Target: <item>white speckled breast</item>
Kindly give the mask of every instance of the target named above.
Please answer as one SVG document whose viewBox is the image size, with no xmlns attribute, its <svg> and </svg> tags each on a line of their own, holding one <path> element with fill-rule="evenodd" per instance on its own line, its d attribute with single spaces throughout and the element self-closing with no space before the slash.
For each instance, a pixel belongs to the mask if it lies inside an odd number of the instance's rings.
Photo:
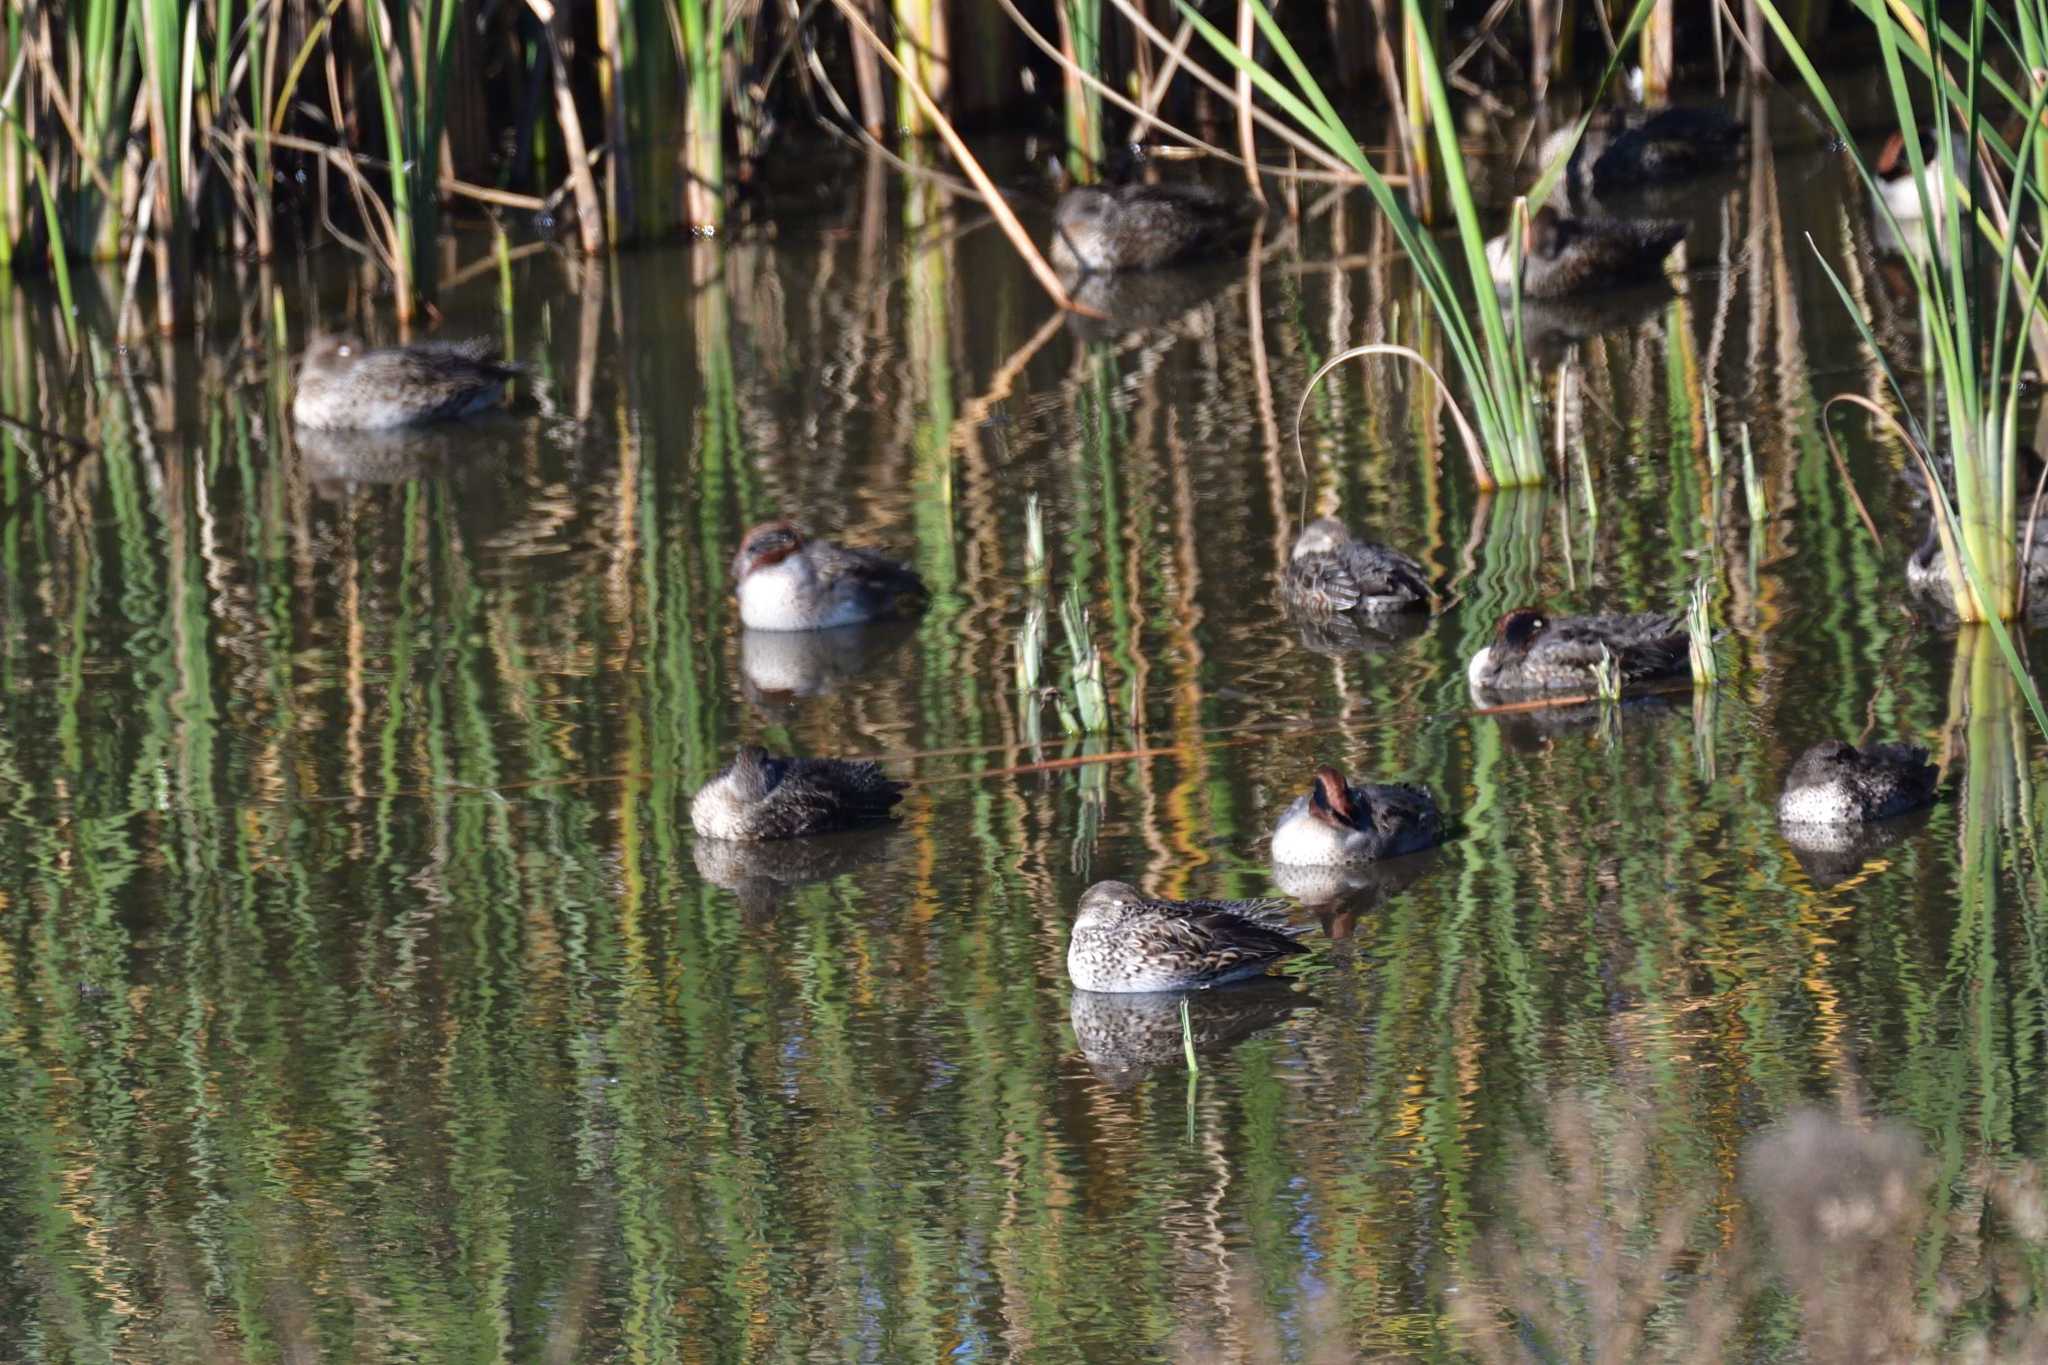
<svg viewBox="0 0 2048 1365">
<path fill-rule="evenodd" d="M 1863 812 L 1845 784 L 1837 782 L 1790 787 L 1781 795 L 1778 810 L 1780 820 L 1788 823 L 1809 824 L 1837 824 L 1857 822 L 1864 818 Z"/>
<path fill-rule="evenodd" d="M 1310 814 L 1310 803 L 1308 797 L 1299 797 L 1283 814 L 1272 836 L 1271 856 L 1274 863 L 1301 866 L 1328 866 L 1348 861 L 1342 832 Z"/>
<path fill-rule="evenodd" d="M 1468 685 L 1475 689 L 1484 688 L 1489 684 L 1491 671 L 1490 646 L 1481 648 L 1472 658 L 1467 668 Z"/>
<path fill-rule="evenodd" d="M 722 774 L 703 786 L 692 800 L 691 815 L 693 827 L 700 836 L 718 839 L 743 839 L 747 834 L 744 804 L 735 798 L 729 776 Z"/>
<path fill-rule="evenodd" d="M 789 556 L 778 563 L 753 570 L 740 580 L 737 592 L 742 624 L 752 630 L 777 631 L 815 630 L 856 623 L 859 618 L 848 601 L 839 600 L 818 582 L 807 558 L 801 553 Z"/>
</svg>

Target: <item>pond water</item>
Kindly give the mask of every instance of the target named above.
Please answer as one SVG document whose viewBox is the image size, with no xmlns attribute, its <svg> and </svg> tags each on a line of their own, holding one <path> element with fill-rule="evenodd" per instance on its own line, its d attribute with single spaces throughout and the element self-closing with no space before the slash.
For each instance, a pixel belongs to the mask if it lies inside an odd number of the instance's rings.
<svg viewBox="0 0 2048 1365">
<path fill-rule="evenodd" d="M 1885 391 L 1808 238 L 1870 311 L 1890 359 L 1917 369 L 1916 323 L 1841 158 L 1784 111 L 1741 174 L 1688 195 L 1684 290 L 1541 320 L 1568 468 L 1547 490 L 1481 499 L 1426 380 L 1381 361 L 1339 367 L 1294 418 L 1308 375 L 1347 344 L 1397 339 L 1441 355 L 1407 271 L 1366 200 L 1304 193 L 1298 230 L 1277 219 L 1252 264 L 1168 278 L 1114 303 L 1124 326 L 1066 325 L 973 204 L 835 151 L 766 230 L 593 264 L 545 250 L 515 261 L 507 316 L 487 242 L 457 242 L 443 335 L 502 334 L 537 375 L 510 416 L 407 443 L 293 439 L 273 318 L 382 316 L 338 255 L 211 284 L 199 339 L 117 353 L 100 324 L 119 283 L 85 278 L 78 336 L 31 293 L 0 302 L 0 411 L 97 445 L 0 436 L 0 1359 L 793 1360 L 1897 1359 L 1964 1349 L 2041 1359 L 2048 907 L 2036 845 L 2048 759 L 1992 640 L 1914 612 L 1900 570 L 1925 515 L 1902 452 L 1851 409 L 1834 412 L 1874 542 L 1820 434 L 1828 396 Z M 1112 875 L 1170 895 L 1292 894 L 1313 949 L 1268 986 L 1195 997 L 1192 1077 L 1172 1002 L 1077 1000 L 1063 968 L 1071 908 L 1087 883 Z M 1504 607 L 1667 609 L 1709 581 L 1725 682 L 1601 712 L 1478 714 L 1462 669 Z M 915 626 L 827 643 L 742 638 L 725 568 L 745 526 L 778 513 L 913 558 L 935 595 Z M 795 753 L 876 755 L 912 784 L 896 829 L 741 861 L 696 847 L 687 800 L 744 740 Z M 1368 779 L 1426 782 L 1456 820 L 1449 845 L 1334 888 L 1275 880 L 1264 837 L 1322 760 Z M 1850 856 L 1801 858 L 1771 810 L 1790 758 L 1827 736 L 1923 742 L 1948 768 L 1948 799 Z M 1327 511 L 1425 561 L 1446 606 L 1409 633 L 1349 641 L 1304 636 L 1274 602 L 1273 577 L 1302 521 Z M 1088 606 L 1119 723 L 1099 740 L 1028 739 L 1010 654 L 1027 606 L 1075 584 Z M 1028 495 L 1044 507 L 1050 583 L 1026 581 Z M 1742 485 L 1745 424 L 1765 515 L 1751 519 Z"/>
</svg>

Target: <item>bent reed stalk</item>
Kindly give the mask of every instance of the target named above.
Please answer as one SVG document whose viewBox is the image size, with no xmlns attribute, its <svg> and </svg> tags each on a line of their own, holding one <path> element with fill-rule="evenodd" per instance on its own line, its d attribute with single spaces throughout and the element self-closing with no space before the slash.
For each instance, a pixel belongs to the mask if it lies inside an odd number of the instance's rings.
<svg viewBox="0 0 2048 1365">
<path fill-rule="evenodd" d="M 1244 0 L 1292 86 L 1265 69 L 1246 49 L 1207 21 L 1187 0 L 1177 0 L 1185 18 L 1218 53 L 1316 140 L 1358 174 L 1408 256 L 1447 341 L 1474 414 L 1469 423 L 1452 403 L 1481 489 L 1541 484 L 1546 477 L 1536 380 L 1523 340 L 1519 287 L 1501 307 L 1449 99 L 1422 0 L 1402 0 L 1413 85 L 1410 114 L 1420 155 L 1425 121 L 1434 136 L 1442 186 L 1455 220 L 1457 249 L 1454 263 L 1414 210 L 1375 168 L 1262 0 Z M 1363 347 L 1341 352 L 1310 381 L 1309 390 L 1337 361 L 1377 354 L 1402 354 L 1417 362 L 1421 358 L 1405 348 Z M 1622 35 L 1623 46 L 1643 24 L 1655 0 L 1639 0 Z M 1509 231 L 1518 242 L 1529 209 L 1519 204 Z M 1604 89 L 1621 62 L 1618 46 L 1595 90 Z M 1561 168 L 1553 166 L 1536 188 L 1537 203 Z"/>
</svg>

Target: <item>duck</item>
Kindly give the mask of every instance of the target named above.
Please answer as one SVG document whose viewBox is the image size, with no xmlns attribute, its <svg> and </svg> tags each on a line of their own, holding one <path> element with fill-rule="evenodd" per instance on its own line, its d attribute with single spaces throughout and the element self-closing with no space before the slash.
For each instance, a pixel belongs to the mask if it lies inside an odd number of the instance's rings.
<svg viewBox="0 0 2048 1365">
<path fill-rule="evenodd" d="M 1840 826 L 1885 820 L 1932 803 L 1940 771 L 1928 762 L 1927 749 L 1900 743 L 1881 743 L 1858 748 L 1837 738 L 1811 745 L 1789 769 L 1777 807 L 1782 824 Z"/>
<path fill-rule="evenodd" d="M 732 762 L 694 795 L 691 806 L 692 827 L 704 838 L 749 843 L 805 837 L 880 825 L 891 820 L 907 784 L 888 778 L 873 761 L 771 756 L 763 747 L 750 745 L 740 748 Z"/>
<path fill-rule="evenodd" d="M 1477 651 L 1468 665 L 1468 681 L 1475 695 L 1589 691 L 1595 687 L 1595 670 L 1605 653 L 1613 659 L 1623 685 L 1684 674 L 1690 667 L 1689 640 L 1681 619 L 1670 614 L 1648 613 L 1552 618 L 1538 607 L 1522 607 L 1505 612 L 1496 625 L 1493 642 Z"/>
<path fill-rule="evenodd" d="M 1434 797 L 1426 788 L 1409 784 L 1378 784 L 1350 787 L 1340 769 L 1328 764 L 1317 767 L 1309 792 L 1296 798 L 1281 816 L 1270 842 L 1273 863 L 1304 866 L 1330 866 L 1382 860 L 1434 847 L 1444 841 L 1443 821 Z"/>
<path fill-rule="evenodd" d="M 1915 177 L 1903 134 L 1895 131 L 1888 137 L 1872 167 L 1880 200 L 1898 229 L 1898 238 L 1881 214 L 1878 219 L 1880 246 L 1890 249 L 1905 247 L 1925 256 L 1929 242 L 1939 246 L 1947 231 L 1947 206 L 1956 196 L 1958 178 L 1968 176 L 1971 157 L 1968 140 L 1958 132 L 1949 133 L 1947 156 L 1941 155 L 1941 138 L 1933 133 L 1922 134 L 1924 175 Z"/>
<path fill-rule="evenodd" d="M 1593 112 L 1573 149 L 1563 179 L 1571 194 L 1584 198 L 1679 183 L 1725 170 L 1739 160 L 1747 142 L 1747 126 L 1723 109 L 1710 106 L 1674 106 L 1654 111 L 1608 105 Z M 1538 156 L 1545 169 L 1561 158 L 1575 128 L 1569 124 L 1547 138 Z"/>
<path fill-rule="evenodd" d="M 1095 883 L 1081 897 L 1068 951 L 1068 972 L 1073 985 L 1087 991 L 1114 993 L 1201 990 L 1260 975 L 1287 957 L 1306 951 L 1295 928 L 1279 917 L 1287 902 L 1272 899 L 1172 901 L 1149 898 L 1127 883 L 1111 880 Z"/>
<path fill-rule="evenodd" d="M 1373 613 L 1426 609 L 1432 595 L 1426 571 L 1415 560 L 1387 546 L 1354 539 L 1345 524 L 1333 517 L 1321 517 L 1304 527 L 1293 546 L 1281 579 L 1282 594 L 1289 606 L 1318 617 L 1350 611 Z"/>
<path fill-rule="evenodd" d="M 1530 214 L 1521 263 L 1521 296 L 1528 299 L 1552 299 L 1656 282 L 1663 278 L 1663 261 L 1686 234 L 1686 224 L 1667 220 L 1571 217 L 1547 205 Z M 1514 289 L 1513 257 L 1506 233 L 1487 242 L 1486 251 L 1497 289 L 1505 295 Z"/>
<path fill-rule="evenodd" d="M 2021 443 L 2015 450 L 2017 510 L 2014 542 L 2020 549 L 2021 571 L 2030 599 L 2038 592 L 2048 592 L 2048 497 L 2044 497 L 2038 516 L 2034 509 L 2035 489 L 2043 484 L 2043 460 L 2033 447 Z M 1941 511 L 1931 507 L 1923 539 L 1908 558 L 1905 571 L 1909 589 L 1952 607 L 1954 591 L 1941 541 Z"/>
<path fill-rule="evenodd" d="M 317 430 L 383 430 L 467 417 L 502 405 L 507 384 L 523 369 L 501 361 L 495 344 L 486 338 L 369 349 L 354 335 L 315 336 L 301 359 L 291 413 L 297 426 Z"/>
<path fill-rule="evenodd" d="M 1954 591 L 1941 543 L 1938 511 L 1930 520 L 1924 538 L 1907 560 L 1906 577 L 1909 588 L 1944 604 L 1952 604 Z M 2027 507 L 2022 505 L 2014 542 L 2021 547 L 2021 570 L 2030 599 L 2039 591 L 2048 590 L 2048 506 L 2038 518 L 2030 518 Z M 2030 489 L 2022 503 L 2031 501 Z"/>
<path fill-rule="evenodd" d="M 1249 243 L 1264 212 L 1259 203 L 1248 194 L 1223 192 L 1200 184 L 1132 184 L 1117 186 L 1081 186 L 1068 190 L 1056 204 L 1050 254 L 1054 268 L 1073 276 L 1157 269 L 1239 252 Z"/>
<path fill-rule="evenodd" d="M 747 530 L 731 563 L 742 626 L 754 631 L 816 631 L 897 618 L 921 607 L 929 595 L 922 579 L 912 567 L 876 552 L 812 537 L 796 522 L 778 518 Z"/>
</svg>

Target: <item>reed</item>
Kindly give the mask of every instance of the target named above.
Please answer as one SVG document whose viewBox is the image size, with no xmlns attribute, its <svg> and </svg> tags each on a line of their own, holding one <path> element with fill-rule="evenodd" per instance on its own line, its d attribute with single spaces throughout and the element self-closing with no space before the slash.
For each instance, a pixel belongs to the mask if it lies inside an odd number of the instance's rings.
<svg viewBox="0 0 2048 1365">
<path fill-rule="evenodd" d="M 1984 0 L 1974 0 L 1958 27 L 1929 6 L 1901 3 L 1890 6 L 1858 5 L 1876 34 L 1887 94 L 1902 138 L 1931 250 L 1906 250 L 1901 257 L 1914 282 L 1927 365 L 1928 416 L 1916 415 L 1890 362 L 1882 364 L 1896 403 L 1896 417 L 1858 394 L 1836 398 L 1869 408 L 1902 436 L 1923 474 L 1933 500 L 1954 610 L 1961 620 L 1987 622 L 2045 732 L 2048 716 L 2005 624 L 2019 613 L 2022 583 L 2017 482 L 2021 378 L 2037 345 L 2048 253 L 2019 226 L 2048 209 L 2048 162 L 2040 135 L 2048 104 L 2048 82 L 2008 85 L 1997 72 L 2011 62 L 2035 71 L 2048 56 L 2048 0 L 2021 0 L 2008 23 Z M 1771 0 L 1755 0 L 1817 104 L 1850 149 L 1850 129 L 1794 28 Z M 1896 241 L 1909 240 L 1868 163 L 1852 150 L 1850 158 Z M 1824 256 L 1822 265 L 1871 351 L 1883 358 L 1868 319 Z M 1921 140 L 1924 128 L 1940 150 L 1960 139 L 1975 152 L 1965 168 L 1945 168 L 1946 153 L 1930 158 Z M 1994 125 L 2008 116 L 2020 120 L 2019 144 L 2008 144 Z"/>
<path fill-rule="evenodd" d="M 1592 668 L 1596 697 L 1605 702 L 1617 702 L 1621 694 L 1621 678 L 1617 662 L 1604 642 L 1600 651 L 1601 657 Z"/>
<path fill-rule="evenodd" d="M 1099 734 L 1109 730 L 1109 710 L 1100 652 L 1091 638 L 1089 613 L 1083 605 L 1078 588 L 1070 586 L 1060 603 L 1060 616 L 1070 661 L 1068 680 L 1072 695 L 1071 708 L 1063 695 L 1059 706 L 1062 722 L 1069 734 Z"/>
<path fill-rule="evenodd" d="M 1688 598 L 1686 621 L 1692 677 L 1696 687 L 1709 688 L 1717 684 L 1720 677 L 1710 617 L 1710 586 L 1705 578 L 1695 580 Z"/>
<path fill-rule="evenodd" d="M 1104 151 L 1101 98 L 1097 86 L 1103 75 L 1102 0 L 1059 0 L 1057 14 L 1062 50 L 1071 63 L 1064 71 L 1063 91 L 1068 173 L 1077 180 L 1094 180 L 1099 173 Z"/>
<path fill-rule="evenodd" d="M 1285 69 L 1287 82 L 1260 66 L 1248 52 L 1181 0 L 1182 13 L 1210 45 L 1316 140 L 1358 174 L 1409 257 L 1451 351 L 1476 420 L 1468 421 L 1454 402 L 1451 407 L 1477 481 L 1483 489 L 1541 484 L 1546 476 L 1536 380 L 1521 336 L 1519 288 L 1513 290 L 1505 309 L 1497 305 L 1493 271 L 1433 39 L 1429 9 L 1419 0 L 1403 0 L 1404 30 L 1414 55 L 1407 68 L 1414 83 L 1411 120 L 1427 115 L 1457 233 L 1451 255 L 1368 158 L 1264 3 L 1248 0 L 1260 30 Z M 1350 359 L 1390 354 L 1420 366 L 1442 386 L 1442 376 L 1411 348 L 1378 344 L 1351 348 L 1331 357 L 1310 377 L 1308 392 L 1331 370 Z M 1654 0 L 1638 0 L 1623 37 L 1634 35 Z M 1518 204 L 1509 235 L 1518 240 L 1527 209 Z M 1618 56 L 1609 62 L 1602 86 L 1618 64 Z"/>
<path fill-rule="evenodd" d="M 677 35 L 686 83 L 683 164 L 685 178 L 684 219 L 691 231 L 713 234 L 722 225 L 723 216 L 725 115 L 728 98 L 721 75 L 726 57 L 725 5 L 719 0 L 675 0 L 679 21 Z"/>
</svg>

